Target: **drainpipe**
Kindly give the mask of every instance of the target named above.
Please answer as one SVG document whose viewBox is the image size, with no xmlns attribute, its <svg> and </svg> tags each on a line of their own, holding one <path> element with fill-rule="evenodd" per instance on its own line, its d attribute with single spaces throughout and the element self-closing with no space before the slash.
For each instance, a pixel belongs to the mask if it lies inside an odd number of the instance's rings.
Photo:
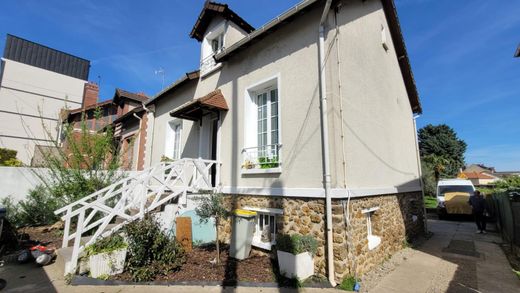
<svg viewBox="0 0 520 293">
<path fill-rule="evenodd" d="M 149 156 L 150 156 L 149 160 L 149 164 L 148 167 L 152 167 L 152 161 L 153 155 L 152 157 L 153 151 L 154 140 L 155 120 L 155 107 L 152 107 L 152 109 L 148 108 L 145 104 L 146 103 L 142 102 L 142 106 L 145 111 L 146 111 L 146 115 L 148 115 L 148 113 L 152 113 L 153 117 L 153 119 L 149 119 L 147 123 L 147 129 L 149 125 L 150 127 L 151 125 L 151 131 L 150 136 L 151 134 L 150 149 Z M 145 159 L 146 157 L 146 147 L 145 149 Z M 147 132 L 147 137 L 149 134 L 147 130 Z M 145 164 L 146 166 L 146 162 L 145 160 Z"/>
<path fill-rule="evenodd" d="M 325 36 L 325 24 L 330 8 L 332 0 L 327 0 L 320 20 L 319 31 L 319 42 L 318 46 L 319 60 L 319 74 L 320 102 L 321 110 L 320 114 L 321 118 L 322 159 L 323 163 L 323 175 L 325 194 L 326 216 L 327 244 L 327 255 L 328 277 L 330 283 L 334 288 L 336 285 L 335 278 L 334 265 L 332 220 L 331 193 L 330 195 L 331 185 L 329 146 L 328 119 L 328 112 L 326 90 L 325 61 L 325 52 L 324 48 Z"/>
<path fill-rule="evenodd" d="M 418 136 L 416 123 L 416 119 L 420 117 L 420 115 L 414 115 L 413 117 L 413 121 L 415 138 L 416 156 L 417 160 L 418 172 L 419 177 L 423 201 L 423 210 L 424 232 L 426 237 L 428 234 L 427 216 L 426 209 L 424 203 L 425 194 L 424 193 L 424 184 L 422 174 L 422 168 L 421 164 L 420 153 L 418 143 Z"/>
</svg>

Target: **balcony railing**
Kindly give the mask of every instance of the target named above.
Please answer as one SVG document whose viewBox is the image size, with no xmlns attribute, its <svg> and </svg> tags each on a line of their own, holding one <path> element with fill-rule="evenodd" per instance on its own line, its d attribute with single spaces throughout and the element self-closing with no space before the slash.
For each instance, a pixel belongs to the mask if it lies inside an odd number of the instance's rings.
<svg viewBox="0 0 520 293">
<path fill-rule="evenodd" d="M 208 56 L 202 59 L 200 65 L 200 71 L 201 75 L 207 74 L 216 68 L 221 64 L 216 62 L 214 58 L 215 53 L 213 53 Z"/>
<path fill-rule="evenodd" d="M 242 150 L 243 160 L 242 170 L 266 169 L 280 168 L 282 163 L 280 152 L 281 144 L 271 144 L 269 145 L 260 146 L 254 147 L 247 147 Z"/>
</svg>

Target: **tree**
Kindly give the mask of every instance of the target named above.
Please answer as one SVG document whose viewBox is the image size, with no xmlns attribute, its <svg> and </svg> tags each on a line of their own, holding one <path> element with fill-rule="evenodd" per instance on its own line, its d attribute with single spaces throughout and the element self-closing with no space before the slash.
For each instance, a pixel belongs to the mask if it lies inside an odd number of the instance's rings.
<svg viewBox="0 0 520 293">
<path fill-rule="evenodd" d="M 421 157 L 425 163 L 430 165 L 437 175 L 437 181 L 441 176 L 452 177 L 456 176 L 460 169 L 464 167 L 464 154 L 468 145 L 461 139 L 459 139 L 455 131 L 446 124 L 434 125 L 429 124 L 419 130 L 418 133 L 419 146 Z"/>
<path fill-rule="evenodd" d="M 118 171 L 122 161 L 121 152 L 114 143 L 112 127 L 107 127 L 105 132 L 99 133 L 91 131 L 85 114 L 79 123 L 65 124 L 63 128 L 63 142 L 55 144 L 51 151 L 43 152 L 43 158 L 42 167 L 48 168 L 49 172 L 45 174 L 36 172 L 44 184 L 48 192 L 64 204 L 68 204 L 97 191 L 121 179 L 125 173 Z M 95 119 L 101 119 L 101 109 L 97 108 L 94 113 Z"/>
<path fill-rule="evenodd" d="M 229 213 L 223 205 L 222 199 L 222 194 L 211 193 L 205 196 L 202 196 L 195 198 L 201 202 L 195 210 L 196 214 L 200 217 L 200 223 L 207 223 L 212 217 L 215 221 L 216 235 L 216 253 L 217 255 L 216 260 L 217 264 L 220 264 L 219 236 L 218 228 L 221 220 L 228 217 Z"/>
</svg>

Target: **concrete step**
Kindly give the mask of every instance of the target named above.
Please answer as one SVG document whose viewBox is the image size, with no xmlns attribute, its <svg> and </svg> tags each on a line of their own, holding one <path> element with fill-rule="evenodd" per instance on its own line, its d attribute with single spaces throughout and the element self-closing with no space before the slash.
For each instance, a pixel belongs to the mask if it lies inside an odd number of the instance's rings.
<svg viewBox="0 0 520 293">
<path fill-rule="evenodd" d="M 73 248 L 71 247 L 64 247 L 66 248 L 61 248 L 56 251 L 56 255 L 57 255 L 55 262 L 55 264 L 62 275 L 66 275 L 65 272 L 69 270 L 68 269 L 70 265 L 70 261 L 72 258 L 72 254 Z"/>
</svg>

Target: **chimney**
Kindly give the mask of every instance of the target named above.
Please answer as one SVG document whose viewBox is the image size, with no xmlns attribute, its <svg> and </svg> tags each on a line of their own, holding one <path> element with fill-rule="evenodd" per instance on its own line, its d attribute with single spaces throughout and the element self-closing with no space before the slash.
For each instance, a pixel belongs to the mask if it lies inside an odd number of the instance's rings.
<svg viewBox="0 0 520 293">
<path fill-rule="evenodd" d="M 99 87 L 96 83 L 92 82 L 87 82 L 84 87 L 83 100 L 83 108 L 84 108 L 88 107 L 97 103 L 99 94 Z"/>
</svg>

